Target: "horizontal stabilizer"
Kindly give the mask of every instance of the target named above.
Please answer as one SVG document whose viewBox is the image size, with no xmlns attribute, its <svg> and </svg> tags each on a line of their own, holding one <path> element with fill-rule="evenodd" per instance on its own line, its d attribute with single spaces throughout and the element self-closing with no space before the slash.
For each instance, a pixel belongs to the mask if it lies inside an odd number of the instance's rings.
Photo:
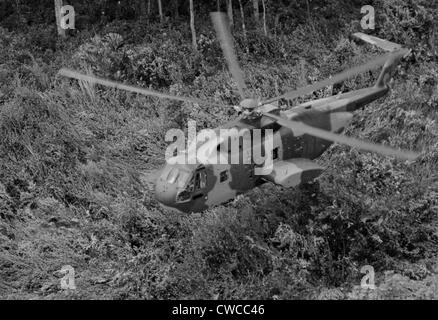
<svg viewBox="0 0 438 320">
<path fill-rule="evenodd" d="M 353 36 L 366 42 L 376 46 L 386 51 L 392 52 L 395 51 L 399 50 L 403 47 L 401 45 L 373 36 L 358 32 L 359 33 L 354 33 Z"/>
<path fill-rule="evenodd" d="M 263 178 L 267 180 L 284 187 L 293 187 L 299 185 L 303 183 L 310 182 L 321 174 L 323 170 L 318 164 L 312 161 L 307 159 L 296 158 L 283 161 L 274 162 L 274 167 L 271 173 Z"/>
</svg>

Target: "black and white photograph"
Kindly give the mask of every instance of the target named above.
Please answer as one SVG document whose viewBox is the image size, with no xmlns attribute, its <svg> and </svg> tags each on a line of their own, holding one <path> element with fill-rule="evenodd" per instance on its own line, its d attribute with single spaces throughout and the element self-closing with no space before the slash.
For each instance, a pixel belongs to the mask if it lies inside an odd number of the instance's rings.
<svg viewBox="0 0 438 320">
<path fill-rule="evenodd" d="M 0 300 L 128 300 L 166 302 L 161 317 L 222 318 L 230 316 L 263 318 L 273 313 L 284 301 L 359 300 L 438 300 L 438 0 L 0 0 Z"/>
</svg>

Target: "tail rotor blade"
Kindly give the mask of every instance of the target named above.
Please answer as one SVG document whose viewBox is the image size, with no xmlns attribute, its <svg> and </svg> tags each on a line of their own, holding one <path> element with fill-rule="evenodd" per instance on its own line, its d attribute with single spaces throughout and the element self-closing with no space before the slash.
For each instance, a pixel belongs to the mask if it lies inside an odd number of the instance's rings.
<svg viewBox="0 0 438 320">
<path fill-rule="evenodd" d="M 237 58 L 235 52 L 232 38 L 228 23 L 226 21 L 226 17 L 224 13 L 217 12 L 213 12 L 211 15 L 212 21 L 216 32 L 224 55 L 228 65 L 229 70 L 231 73 L 236 83 L 242 100 L 245 99 L 245 93 L 246 87 L 243 76 L 243 73 L 239 66 Z"/>
</svg>

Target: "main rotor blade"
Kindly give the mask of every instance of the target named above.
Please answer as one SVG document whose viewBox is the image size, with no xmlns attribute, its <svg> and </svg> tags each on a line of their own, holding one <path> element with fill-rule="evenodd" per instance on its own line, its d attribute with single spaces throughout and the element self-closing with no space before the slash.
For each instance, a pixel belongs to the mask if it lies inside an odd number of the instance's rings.
<svg viewBox="0 0 438 320">
<path fill-rule="evenodd" d="M 350 69 L 336 75 L 332 77 L 305 87 L 294 90 L 274 98 L 268 99 L 262 102 L 262 104 L 268 104 L 276 101 L 282 99 L 293 99 L 304 95 L 333 84 L 346 80 L 351 77 L 357 74 L 365 72 L 371 70 L 376 67 L 383 65 L 391 57 L 400 58 L 410 51 L 406 49 L 403 49 L 396 52 L 385 54 L 367 63 Z"/>
<path fill-rule="evenodd" d="M 282 118 L 272 114 L 263 112 L 264 115 L 277 121 L 281 125 L 289 128 L 296 133 L 304 133 L 326 140 L 328 140 L 360 149 L 373 152 L 387 156 L 393 156 L 405 160 L 415 160 L 420 154 L 411 151 L 403 150 L 398 150 L 393 148 L 367 142 L 354 138 L 348 137 L 310 126 L 301 122 L 293 121 Z"/>
<path fill-rule="evenodd" d="M 66 77 L 98 84 L 105 86 L 145 95 L 174 100 L 205 105 L 213 105 L 223 107 L 228 107 L 226 105 L 214 102 L 206 101 L 190 97 L 177 96 L 160 92 L 158 91 L 142 88 L 137 86 L 127 85 L 119 82 L 108 80 L 94 76 L 90 75 L 86 75 L 69 69 L 62 68 L 58 73 L 61 75 Z"/>
<path fill-rule="evenodd" d="M 226 17 L 224 13 L 218 12 L 211 12 L 211 18 L 224 55 L 228 65 L 229 70 L 232 74 L 233 78 L 236 83 L 242 100 L 245 99 L 245 93 L 246 87 L 243 76 L 243 73 L 239 66 L 238 62 L 233 45 L 233 41 L 229 27 L 229 25 L 226 21 Z"/>
</svg>

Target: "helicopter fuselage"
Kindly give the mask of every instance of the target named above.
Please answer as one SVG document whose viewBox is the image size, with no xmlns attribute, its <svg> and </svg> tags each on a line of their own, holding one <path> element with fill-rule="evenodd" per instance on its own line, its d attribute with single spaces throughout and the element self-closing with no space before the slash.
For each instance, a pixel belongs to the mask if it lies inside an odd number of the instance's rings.
<svg viewBox="0 0 438 320">
<path fill-rule="evenodd" d="M 308 166 L 311 161 L 320 156 L 333 142 L 289 129 L 264 116 L 258 116 L 253 113 L 247 117 L 240 118 L 216 129 L 224 128 L 226 129 L 235 128 L 239 131 L 245 128 L 251 132 L 255 129 L 273 129 L 273 144 L 272 157 L 274 166 L 283 167 L 276 172 L 277 176 L 269 175 L 255 175 L 255 169 L 258 165 L 253 161 L 246 162 L 242 161 L 236 164 L 218 164 L 198 157 L 196 164 L 179 163 L 175 164 L 167 164 L 162 171 L 156 183 L 156 199 L 165 206 L 173 208 L 183 212 L 199 212 L 216 205 L 230 201 L 238 195 L 246 192 L 268 181 L 276 183 L 283 180 L 277 175 L 292 174 L 288 171 L 296 170 L 297 175 L 288 177 L 286 186 L 290 187 L 312 181 L 322 172 L 318 167 Z M 340 132 L 352 121 L 353 111 L 385 95 L 388 91 L 387 85 L 371 87 L 307 102 L 286 111 L 270 106 L 269 112 L 287 120 L 299 121 L 311 126 L 336 133 Z M 243 146 L 240 150 L 239 159 L 252 154 L 251 150 L 246 150 Z M 202 144 L 197 146 L 198 150 L 202 148 Z M 249 147 L 254 149 L 254 144 Z M 284 170 L 285 163 L 288 167 Z"/>
</svg>

